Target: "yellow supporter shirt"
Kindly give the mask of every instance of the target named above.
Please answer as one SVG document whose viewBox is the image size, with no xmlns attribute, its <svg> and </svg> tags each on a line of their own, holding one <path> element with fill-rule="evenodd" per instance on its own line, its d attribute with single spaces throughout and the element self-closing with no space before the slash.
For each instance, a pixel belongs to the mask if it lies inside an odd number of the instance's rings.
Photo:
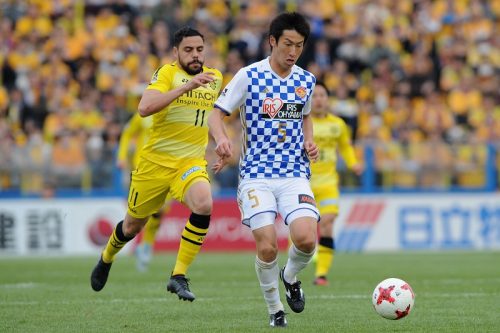
<svg viewBox="0 0 500 333">
<path fill-rule="evenodd" d="M 320 157 L 315 163 L 311 163 L 311 172 L 312 176 L 311 181 L 313 187 L 321 186 L 319 184 L 329 184 L 333 178 L 338 185 L 338 175 L 336 170 L 337 156 L 337 148 L 349 168 L 350 168 L 358 162 L 353 148 L 351 144 L 350 136 L 350 132 L 344 121 L 339 117 L 329 114 L 323 118 L 313 117 L 314 139 L 320 150 Z"/>
<path fill-rule="evenodd" d="M 203 66 L 203 72 L 214 72 L 215 80 L 205 86 L 201 86 L 180 96 L 165 108 L 152 116 L 153 120 L 148 140 L 140 156 L 154 163 L 168 167 L 176 168 L 190 161 L 198 161 L 204 159 L 206 147 L 208 142 L 208 132 L 207 119 L 219 94 L 222 83 L 222 73 L 216 69 Z M 194 77 L 184 71 L 175 61 L 174 63 L 163 66 L 156 71 L 147 89 L 154 89 L 164 93 L 183 85 Z"/>
</svg>

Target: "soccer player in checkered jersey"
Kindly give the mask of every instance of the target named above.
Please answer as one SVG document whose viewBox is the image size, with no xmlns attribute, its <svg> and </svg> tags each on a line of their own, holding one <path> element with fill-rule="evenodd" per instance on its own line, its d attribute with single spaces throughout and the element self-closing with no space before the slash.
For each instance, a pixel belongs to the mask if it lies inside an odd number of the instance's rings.
<svg viewBox="0 0 500 333">
<path fill-rule="evenodd" d="M 271 56 L 241 69 L 228 84 L 219 97 L 208 120 L 210 132 L 216 143 L 216 152 L 220 158 L 213 168 L 216 173 L 224 167 L 226 159 L 232 155 L 231 143 L 225 132 L 223 118 L 239 107 L 243 129 L 243 144 L 240 165 L 240 182 L 238 188 L 238 201 L 242 214 L 242 223 L 251 228 L 256 244 L 257 253 L 255 267 L 270 317 L 270 325 L 276 327 L 288 325 L 279 293 L 279 278 L 284 282 L 287 302 L 293 312 L 302 312 L 305 304 L 304 294 L 296 275 L 309 264 L 315 251 L 319 215 L 309 183 L 310 171 L 309 162 L 318 158 L 320 152 L 313 140 L 312 120 L 309 114 L 311 110 L 311 97 L 315 84 L 315 77 L 295 64 L 302 52 L 310 31 L 309 25 L 303 16 L 297 13 L 282 13 L 270 23 L 269 37 Z M 278 212 L 289 227 L 290 236 L 293 243 L 290 247 L 288 260 L 284 268 L 280 270 L 277 258 L 278 252 L 277 237 L 274 224 Z"/>
</svg>

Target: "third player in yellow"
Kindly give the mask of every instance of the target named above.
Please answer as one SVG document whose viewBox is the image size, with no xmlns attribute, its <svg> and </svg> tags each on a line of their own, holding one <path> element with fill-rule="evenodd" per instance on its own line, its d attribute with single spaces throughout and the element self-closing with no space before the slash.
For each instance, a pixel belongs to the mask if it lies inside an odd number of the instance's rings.
<svg viewBox="0 0 500 333">
<path fill-rule="evenodd" d="M 312 98 L 312 114 L 314 133 L 314 139 L 320 150 L 319 160 L 311 164 L 311 185 L 321 217 L 319 225 L 319 244 L 317 252 L 316 270 L 314 283 L 318 285 L 328 285 L 327 276 L 333 260 L 335 246 L 333 234 L 333 225 L 339 210 L 339 178 L 336 168 L 338 151 L 349 168 L 359 175 L 361 171 L 361 166 L 358 162 L 351 142 L 349 129 L 342 119 L 330 113 L 329 108 L 328 91 L 323 83 L 317 81 Z"/>
</svg>

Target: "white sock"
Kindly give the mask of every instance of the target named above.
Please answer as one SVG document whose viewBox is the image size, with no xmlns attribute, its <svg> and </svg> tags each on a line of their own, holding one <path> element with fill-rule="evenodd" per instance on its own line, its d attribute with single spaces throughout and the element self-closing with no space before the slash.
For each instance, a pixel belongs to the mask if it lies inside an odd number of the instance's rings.
<svg viewBox="0 0 500 333">
<path fill-rule="evenodd" d="M 315 249 L 310 253 L 303 252 L 296 248 L 293 243 L 289 248 L 289 256 L 284 272 L 284 278 L 287 282 L 292 284 L 297 281 L 297 274 L 305 268 L 311 260 L 315 252 Z"/>
<path fill-rule="evenodd" d="M 260 285 L 265 301 L 267 305 L 269 314 L 273 314 L 279 311 L 284 311 L 284 307 L 280 300 L 279 289 L 279 268 L 277 264 L 277 259 L 269 263 L 263 261 L 256 257 L 255 264 L 255 268 Z"/>
</svg>

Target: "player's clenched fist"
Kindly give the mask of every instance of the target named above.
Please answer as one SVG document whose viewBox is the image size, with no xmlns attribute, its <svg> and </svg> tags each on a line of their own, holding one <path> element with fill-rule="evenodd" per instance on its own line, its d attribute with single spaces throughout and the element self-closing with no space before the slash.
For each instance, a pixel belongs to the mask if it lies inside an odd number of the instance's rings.
<svg viewBox="0 0 500 333">
<path fill-rule="evenodd" d="M 319 158 L 319 149 L 317 145 L 313 142 L 309 141 L 305 141 L 304 144 L 304 148 L 306 152 L 306 153 L 310 160 L 315 161 Z"/>
</svg>

